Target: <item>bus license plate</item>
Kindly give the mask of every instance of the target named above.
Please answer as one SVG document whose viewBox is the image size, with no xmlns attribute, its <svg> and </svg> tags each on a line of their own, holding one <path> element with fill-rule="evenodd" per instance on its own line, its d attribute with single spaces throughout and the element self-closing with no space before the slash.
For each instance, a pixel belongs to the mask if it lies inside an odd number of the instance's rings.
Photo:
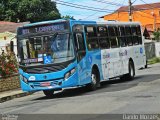
<svg viewBox="0 0 160 120">
<path fill-rule="evenodd" d="M 45 87 L 50 86 L 52 84 L 49 82 L 44 82 L 40 84 L 40 86 Z"/>
</svg>

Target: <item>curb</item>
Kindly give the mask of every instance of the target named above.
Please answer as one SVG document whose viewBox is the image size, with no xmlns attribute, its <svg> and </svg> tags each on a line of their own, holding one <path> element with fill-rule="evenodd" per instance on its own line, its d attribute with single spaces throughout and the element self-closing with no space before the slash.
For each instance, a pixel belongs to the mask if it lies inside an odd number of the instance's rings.
<svg viewBox="0 0 160 120">
<path fill-rule="evenodd" d="M 36 92 L 22 92 L 24 93 L 20 93 L 16 94 L 7 96 L 0 98 L 0 103 L 1 103 L 11 100 L 15 98 L 18 98 L 30 95 Z"/>
</svg>

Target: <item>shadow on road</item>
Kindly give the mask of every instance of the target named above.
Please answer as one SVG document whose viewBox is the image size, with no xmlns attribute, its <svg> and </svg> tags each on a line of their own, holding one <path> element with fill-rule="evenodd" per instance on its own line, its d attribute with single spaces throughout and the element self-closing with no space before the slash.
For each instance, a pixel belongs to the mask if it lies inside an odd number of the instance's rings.
<svg viewBox="0 0 160 120">
<path fill-rule="evenodd" d="M 108 81 L 103 82 L 101 83 L 101 87 L 99 88 L 95 91 L 89 91 L 86 86 L 82 87 L 69 89 L 64 90 L 61 92 L 56 93 L 54 96 L 54 97 L 49 98 L 44 96 L 33 100 L 44 100 L 60 98 L 71 97 L 76 96 L 87 95 L 100 93 L 107 92 L 112 92 L 124 90 L 137 86 L 140 82 L 148 82 L 156 80 L 160 78 L 160 74 L 150 74 L 148 75 L 141 75 L 137 76 L 132 80 L 123 80 L 123 81 L 119 79 L 115 79 Z"/>
</svg>

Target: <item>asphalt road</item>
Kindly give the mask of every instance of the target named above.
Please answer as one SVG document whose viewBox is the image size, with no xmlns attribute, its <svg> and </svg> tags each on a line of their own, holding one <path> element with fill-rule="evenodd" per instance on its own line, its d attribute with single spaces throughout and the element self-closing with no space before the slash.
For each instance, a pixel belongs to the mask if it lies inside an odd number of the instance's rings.
<svg viewBox="0 0 160 120">
<path fill-rule="evenodd" d="M 136 76 L 134 80 L 130 81 L 121 81 L 118 79 L 105 82 L 102 83 L 102 87 L 95 91 L 88 91 L 85 87 L 71 89 L 56 93 L 53 98 L 46 98 L 42 92 L 37 92 L 32 95 L 20 98 L 13 99 L 13 100 L 2 103 L 0 103 L 0 114 L 43 114 L 43 116 L 39 117 L 37 120 L 44 117 L 44 114 L 90 114 L 84 117 L 95 119 L 99 118 L 98 114 L 151 114 L 160 113 L 160 64 L 155 64 L 150 66 L 146 69 L 139 70 L 136 72 Z M 102 119 L 107 117 L 101 115 Z M 67 118 L 67 115 L 61 115 L 66 118 Z M 108 117 L 115 117 L 112 115 Z M 82 115 L 80 118 L 83 119 Z M 71 118 L 68 116 L 69 120 Z M 94 113 L 94 118 L 93 116 Z"/>
</svg>

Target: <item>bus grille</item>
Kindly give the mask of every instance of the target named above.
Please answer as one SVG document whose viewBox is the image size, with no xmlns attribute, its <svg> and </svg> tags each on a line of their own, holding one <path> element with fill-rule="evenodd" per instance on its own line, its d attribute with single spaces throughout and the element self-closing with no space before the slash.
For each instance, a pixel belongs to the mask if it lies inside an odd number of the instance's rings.
<svg viewBox="0 0 160 120">
<path fill-rule="evenodd" d="M 59 71 L 65 68 L 65 66 L 61 65 L 56 66 L 54 65 L 55 66 L 43 67 L 39 67 L 35 68 L 37 67 L 33 68 L 29 68 L 25 70 L 27 71 L 23 71 L 25 72 L 34 74 L 38 74 L 47 73 Z"/>
<path fill-rule="evenodd" d="M 55 72 L 65 69 L 68 65 L 74 61 L 74 59 L 63 63 L 50 64 L 37 66 L 21 66 L 20 64 L 19 68 L 23 70 L 24 72 L 32 74 L 39 74 L 48 73 Z"/>
</svg>

